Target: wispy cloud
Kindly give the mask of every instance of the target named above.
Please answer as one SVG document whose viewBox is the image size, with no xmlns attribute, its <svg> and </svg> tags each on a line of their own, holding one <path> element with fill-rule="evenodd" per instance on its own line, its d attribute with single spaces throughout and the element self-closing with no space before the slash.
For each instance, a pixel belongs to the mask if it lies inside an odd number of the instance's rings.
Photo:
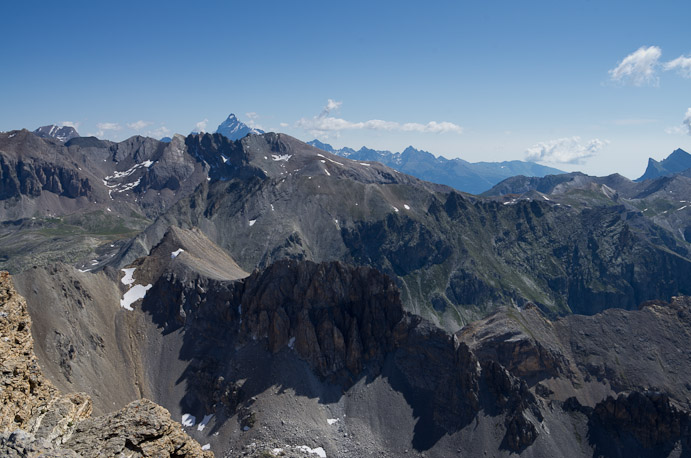
<svg viewBox="0 0 691 458">
<path fill-rule="evenodd" d="M 159 139 L 164 137 L 169 136 L 169 135 L 171 131 L 166 127 L 162 125 L 161 126 L 155 129 L 146 131 L 145 135 L 152 138 Z"/>
<path fill-rule="evenodd" d="M 334 99 L 328 99 L 327 101 L 327 105 L 324 107 L 322 111 L 318 117 L 320 118 L 324 118 L 328 116 L 332 111 L 335 111 L 339 109 L 342 104 L 342 102 L 338 102 L 333 100 Z"/>
<path fill-rule="evenodd" d="M 681 56 L 677 58 L 664 64 L 664 69 L 669 71 L 676 70 L 679 75 L 685 78 L 691 78 L 691 57 Z"/>
<path fill-rule="evenodd" d="M 609 143 L 607 140 L 593 139 L 587 142 L 582 142 L 580 137 L 575 136 L 538 143 L 526 150 L 525 157 L 527 161 L 555 163 L 556 164 L 582 164 L 587 159 L 597 154 L 605 145 Z"/>
<path fill-rule="evenodd" d="M 691 108 L 688 108 L 683 119 L 681 124 L 674 126 L 666 128 L 665 131 L 668 134 L 678 135 L 682 135 L 686 134 L 691 135 Z"/>
<path fill-rule="evenodd" d="M 89 136 L 94 136 L 100 138 L 104 138 L 108 131 L 114 132 L 110 134 L 112 138 L 117 137 L 113 133 L 122 129 L 122 128 L 118 123 L 106 122 L 98 123 L 96 126 L 99 130 L 95 133 L 86 134 Z"/>
<path fill-rule="evenodd" d="M 142 120 L 140 120 L 135 122 L 126 124 L 128 128 L 135 130 L 135 131 L 139 131 L 152 124 L 154 123 Z"/>
<path fill-rule="evenodd" d="M 64 127 L 71 127 L 75 129 L 76 130 L 78 130 L 80 123 L 81 122 L 63 121 L 59 124 Z"/>
<path fill-rule="evenodd" d="M 337 102 L 329 98 L 327 104 L 319 115 L 312 118 L 303 118 L 296 122 L 296 126 L 304 129 L 316 136 L 323 136 L 329 133 L 337 133 L 344 130 L 361 130 L 365 129 L 369 130 L 410 132 L 429 133 L 441 133 L 454 132 L 459 134 L 463 131 L 462 127 L 450 122 L 441 122 L 431 121 L 425 124 L 417 123 L 401 123 L 376 119 L 364 121 L 354 122 L 340 118 L 329 116 L 331 112 L 340 108 L 343 102 Z"/>
<path fill-rule="evenodd" d="M 659 82 L 657 75 L 657 70 L 662 52 L 660 48 L 656 46 L 651 46 L 647 47 L 643 46 L 634 52 L 625 57 L 614 69 L 609 70 L 609 74 L 612 81 L 624 84 L 630 83 L 635 86 L 651 85 L 656 86 Z"/>
<path fill-rule="evenodd" d="M 206 132 L 208 121 L 207 117 L 205 119 L 195 124 L 195 129 L 193 132 L 199 133 L 203 133 Z"/>
<path fill-rule="evenodd" d="M 97 124 L 97 128 L 101 130 L 115 130 L 113 131 L 121 130 L 122 127 L 117 123 L 105 122 Z"/>
<path fill-rule="evenodd" d="M 614 124 L 620 126 L 636 126 L 655 123 L 659 121 L 655 119 L 639 118 L 629 118 L 625 119 L 617 119 L 613 121 Z"/>
<path fill-rule="evenodd" d="M 644 46 L 625 57 L 614 69 L 608 71 L 611 81 L 622 84 L 630 84 L 636 86 L 655 86 L 659 85 L 658 71 L 661 69 L 665 71 L 675 71 L 684 78 L 691 79 L 691 57 L 682 55 L 673 60 L 666 62 L 661 62 L 662 51 L 660 47 L 656 46 Z"/>
<path fill-rule="evenodd" d="M 255 112 L 248 112 L 244 114 L 248 120 L 246 123 L 250 128 L 264 130 L 263 126 L 262 126 L 257 122 L 259 118 L 259 115 Z"/>
</svg>

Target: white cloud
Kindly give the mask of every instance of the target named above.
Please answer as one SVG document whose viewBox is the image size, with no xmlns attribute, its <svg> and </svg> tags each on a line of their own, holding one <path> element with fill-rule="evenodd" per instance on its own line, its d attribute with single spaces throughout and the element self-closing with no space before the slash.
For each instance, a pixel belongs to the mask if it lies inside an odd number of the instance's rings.
<svg viewBox="0 0 691 458">
<path fill-rule="evenodd" d="M 682 135 L 686 134 L 691 135 L 691 108 L 688 108 L 686 112 L 683 120 L 681 125 L 674 126 L 666 128 L 665 131 L 667 134 L 678 135 Z"/>
<path fill-rule="evenodd" d="M 264 130 L 263 126 L 257 123 L 257 118 L 258 120 L 259 116 L 256 112 L 249 112 L 245 113 L 245 115 L 248 120 L 246 123 L 249 127 L 255 129 Z"/>
<path fill-rule="evenodd" d="M 75 129 L 76 130 L 78 130 L 80 123 L 80 122 L 63 121 L 59 124 L 64 127 L 71 127 Z"/>
<path fill-rule="evenodd" d="M 459 134 L 463 131 L 462 127 L 450 122 L 441 122 L 431 121 L 425 124 L 415 123 L 401 123 L 376 119 L 357 122 L 353 122 L 340 118 L 328 116 L 331 111 L 337 109 L 341 106 L 342 102 L 336 102 L 329 98 L 327 104 L 319 115 L 309 119 L 303 118 L 296 122 L 296 126 L 304 129 L 316 136 L 324 138 L 329 133 L 338 133 L 344 130 L 365 130 L 394 131 L 428 133 L 441 133 L 454 132 Z"/>
<path fill-rule="evenodd" d="M 144 134 L 147 136 L 152 138 L 159 139 L 168 136 L 170 136 L 170 130 L 164 126 L 163 125 L 153 130 L 149 130 Z"/>
<path fill-rule="evenodd" d="M 527 161 L 569 164 L 576 164 L 583 163 L 586 159 L 595 155 L 609 142 L 607 140 L 593 139 L 583 144 L 580 137 L 576 137 L 564 138 L 538 143 L 526 150 L 525 157 Z"/>
<path fill-rule="evenodd" d="M 207 125 L 209 120 L 205 118 L 204 120 L 196 123 L 194 132 L 201 133 L 207 132 L 206 131 Z"/>
<path fill-rule="evenodd" d="M 282 122 L 278 125 L 280 125 L 280 127 L 285 128 L 289 126 L 289 124 L 284 122 Z"/>
<path fill-rule="evenodd" d="M 94 136 L 100 138 L 104 138 L 107 131 L 114 131 L 109 136 L 113 139 L 118 136 L 113 133 L 122 129 L 122 127 L 118 123 L 105 122 L 101 123 L 97 123 L 98 132 L 94 133 L 90 133 L 86 136 Z"/>
<path fill-rule="evenodd" d="M 342 102 L 338 102 L 331 99 L 327 99 L 327 105 L 324 107 L 322 111 L 318 117 L 320 118 L 324 118 L 328 116 L 331 112 L 339 109 L 342 104 Z"/>
<path fill-rule="evenodd" d="M 662 53 L 660 48 L 656 46 L 651 46 L 647 47 L 642 47 L 627 56 L 613 69 L 609 71 L 611 80 L 622 84 L 629 83 L 635 86 L 652 85 L 657 86 L 659 79 L 656 73 L 659 66 L 659 59 Z"/>
<path fill-rule="evenodd" d="M 152 122 L 145 121 L 141 120 L 135 122 L 126 124 L 128 128 L 138 131 L 152 124 Z"/>
<path fill-rule="evenodd" d="M 103 123 L 98 123 L 97 126 L 98 129 L 103 131 L 108 130 L 115 130 L 113 131 L 121 130 L 121 126 L 117 123 L 105 122 Z"/>
<path fill-rule="evenodd" d="M 663 68 L 668 71 L 673 70 L 677 70 L 678 74 L 685 78 L 691 78 L 691 57 L 681 56 L 677 58 L 664 64 Z"/>
</svg>

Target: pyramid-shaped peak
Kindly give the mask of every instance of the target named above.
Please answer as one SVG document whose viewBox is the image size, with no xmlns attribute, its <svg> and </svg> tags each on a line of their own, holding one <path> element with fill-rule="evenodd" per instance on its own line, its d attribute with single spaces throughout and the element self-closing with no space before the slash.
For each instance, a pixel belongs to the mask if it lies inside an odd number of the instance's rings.
<svg viewBox="0 0 691 458">
<path fill-rule="evenodd" d="M 251 127 L 240 121 L 234 113 L 230 113 L 226 120 L 218 126 L 216 132 L 223 135 L 233 141 L 238 140 L 248 135 L 252 134 L 256 135 L 265 133 L 262 130 Z"/>
</svg>

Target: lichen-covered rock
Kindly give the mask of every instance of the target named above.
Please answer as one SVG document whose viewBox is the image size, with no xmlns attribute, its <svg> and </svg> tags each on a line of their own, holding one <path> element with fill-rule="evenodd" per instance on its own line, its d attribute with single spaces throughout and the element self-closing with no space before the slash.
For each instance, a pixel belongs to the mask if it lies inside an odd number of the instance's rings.
<svg viewBox="0 0 691 458">
<path fill-rule="evenodd" d="M 158 457 L 213 458 L 213 452 L 202 450 L 201 446 L 184 432 L 180 424 L 171 420 L 170 414 L 165 408 L 145 399 L 134 401 L 120 411 L 95 418 L 89 418 L 92 411 L 91 399 L 83 393 L 61 394 L 42 373 L 36 359 L 31 332 L 31 322 L 24 298 L 17 293 L 7 272 L 0 272 L 0 456 L 23 458 L 44 457 Z"/>
<path fill-rule="evenodd" d="M 27 428 L 32 418 L 39 414 L 39 409 L 47 405 L 53 398 L 58 396 L 57 390 L 42 374 L 33 350 L 33 341 L 31 333 L 31 322 L 24 299 L 15 291 L 8 273 L 0 271 L 0 432 L 12 431 L 19 428 Z"/>
<path fill-rule="evenodd" d="M 0 456 L 7 458 L 79 458 L 78 454 L 71 450 L 58 448 L 45 439 L 39 439 L 27 432 L 22 430 L 17 430 L 12 432 L 8 432 L 0 434 Z"/>
</svg>

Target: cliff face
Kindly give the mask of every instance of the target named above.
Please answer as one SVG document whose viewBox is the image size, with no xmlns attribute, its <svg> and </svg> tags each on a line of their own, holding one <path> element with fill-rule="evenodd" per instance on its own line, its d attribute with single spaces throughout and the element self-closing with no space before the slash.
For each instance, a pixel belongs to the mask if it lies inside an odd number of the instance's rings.
<svg viewBox="0 0 691 458">
<path fill-rule="evenodd" d="M 133 457 L 213 457 L 211 452 L 202 451 L 200 446 L 183 432 L 181 426 L 171 420 L 168 411 L 147 400 L 135 401 L 119 412 L 91 419 L 91 399 L 83 393 L 61 394 L 43 375 L 34 354 L 30 319 L 24 299 L 15 291 L 8 273 L 0 272 L 0 406 L 0 455 L 13 457 L 54 456 L 78 457 L 117 456 L 124 453 Z"/>
<path fill-rule="evenodd" d="M 15 198 L 22 196 L 33 197 L 39 197 L 43 191 L 51 192 L 59 196 L 64 196 L 70 198 L 91 197 L 92 186 L 88 178 L 79 175 L 76 170 L 57 166 L 49 163 L 43 163 L 31 160 L 24 160 L 14 161 L 4 155 L 0 155 L 0 200 Z"/>
</svg>

